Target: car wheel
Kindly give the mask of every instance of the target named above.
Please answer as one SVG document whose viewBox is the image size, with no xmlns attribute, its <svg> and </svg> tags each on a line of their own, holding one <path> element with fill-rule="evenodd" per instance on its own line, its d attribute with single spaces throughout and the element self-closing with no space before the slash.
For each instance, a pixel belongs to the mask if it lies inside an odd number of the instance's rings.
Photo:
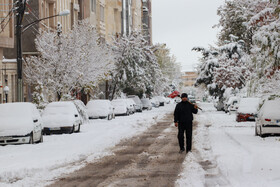
<svg viewBox="0 0 280 187">
<path fill-rule="evenodd" d="M 33 131 L 30 135 L 29 145 L 30 144 L 34 144 L 33 133 Z"/>
</svg>

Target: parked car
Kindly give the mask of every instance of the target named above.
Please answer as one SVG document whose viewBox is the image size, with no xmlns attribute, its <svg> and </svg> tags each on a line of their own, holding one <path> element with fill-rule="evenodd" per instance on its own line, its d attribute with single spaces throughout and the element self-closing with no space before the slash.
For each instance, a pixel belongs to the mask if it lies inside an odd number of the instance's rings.
<svg viewBox="0 0 280 187">
<path fill-rule="evenodd" d="M 138 96 L 134 95 L 130 95 L 127 97 L 133 99 L 136 105 L 135 106 L 136 112 L 142 112 L 143 110 L 142 102 L 141 101 Z"/>
<path fill-rule="evenodd" d="M 89 118 L 87 112 L 85 104 L 80 100 L 74 100 L 73 102 L 75 105 L 79 113 L 82 120 L 82 124 L 89 122 Z"/>
<path fill-rule="evenodd" d="M 256 119 L 255 130 L 255 134 L 260 136 L 263 137 L 270 134 L 275 135 L 277 134 L 278 136 L 280 133 L 280 99 L 275 99 L 277 100 L 266 100 L 262 106 L 259 111 Z"/>
<path fill-rule="evenodd" d="M 92 100 L 88 102 L 86 106 L 89 119 L 105 119 L 112 120 L 114 117 L 114 109 L 110 101 L 108 100 Z"/>
<path fill-rule="evenodd" d="M 133 99 L 129 98 L 127 98 L 126 101 L 128 104 L 128 108 L 130 112 L 130 114 L 134 114 L 136 111 L 136 107 L 135 109 L 136 104 Z"/>
<path fill-rule="evenodd" d="M 159 103 L 158 99 L 154 97 L 155 98 L 153 98 L 150 100 L 152 105 L 152 107 L 158 108 L 160 103 Z"/>
<path fill-rule="evenodd" d="M 226 103 L 225 102 L 224 108 L 226 113 L 232 111 L 237 111 L 238 107 L 239 99 L 238 97 L 230 97 Z"/>
<path fill-rule="evenodd" d="M 152 104 L 149 98 L 142 98 L 141 101 L 143 105 L 143 110 L 152 110 Z"/>
<path fill-rule="evenodd" d="M 195 102 L 196 104 L 196 100 L 194 96 L 193 95 L 189 95 L 188 98 L 189 101 L 194 104 Z"/>
<path fill-rule="evenodd" d="M 79 132 L 82 121 L 81 117 L 75 105 L 72 101 L 64 101 L 60 102 L 53 102 L 48 104 L 43 112 L 42 117 L 44 128 L 44 134 L 55 134 L 68 133 Z"/>
<path fill-rule="evenodd" d="M 35 142 L 43 142 L 43 131 L 42 120 L 39 112 L 34 104 L 30 103 L 8 103 L 6 104 L 0 104 L 0 116 L 1 120 L 0 125 L 0 145 L 15 144 L 24 144 L 28 143 L 32 144 Z"/>
<path fill-rule="evenodd" d="M 240 101 L 239 107 L 237 111 L 237 115 L 236 120 L 237 122 L 248 121 L 255 121 L 255 117 L 257 113 L 257 109 L 258 109 L 260 103 L 260 99 L 258 98 L 242 98 Z"/>
<path fill-rule="evenodd" d="M 164 106 L 165 105 L 165 101 L 164 97 L 160 96 L 158 96 L 154 97 L 159 101 L 159 106 Z"/>
<path fill-rule="evenodd" d="M 115 116 L 125 115 L 128 116 L 130 114 L 128 101 L 125 99 L 115 99 L 117 100 L 113 100 L 111 101 L 113 108 L 114 106 L 114 112 Z"/>
</svg>

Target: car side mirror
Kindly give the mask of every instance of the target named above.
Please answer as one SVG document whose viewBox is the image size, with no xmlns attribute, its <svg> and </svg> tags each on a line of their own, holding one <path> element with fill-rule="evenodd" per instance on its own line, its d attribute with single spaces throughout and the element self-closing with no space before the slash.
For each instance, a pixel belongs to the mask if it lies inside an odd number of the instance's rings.
<svg viewBox="0 0 280 187">
<path fill-rule="evenodd" d="M 33 120 L 34 123 L 37 123 L 38 121 L 38 119 Z"/>
<path fill-rule="evenodd" d="M 75 114 L 75 117 L 78 117 L 78 114 Z"/>
</svg>

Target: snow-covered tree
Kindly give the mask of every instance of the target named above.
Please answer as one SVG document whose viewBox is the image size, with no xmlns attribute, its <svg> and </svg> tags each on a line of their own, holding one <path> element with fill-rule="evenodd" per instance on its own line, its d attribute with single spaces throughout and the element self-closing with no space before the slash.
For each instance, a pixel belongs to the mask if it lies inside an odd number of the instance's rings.
<svg viewBox="0 0 280 187">
<path fill-rule="evenodd" d="M 199 75 L 195 85 L 203 85 L 207 86 L 210 94 L 217 97 L 222 98 L 225 90 L 229 88 L 236 89 L 242 89 L 246 85 L 246 81 L 250 74 L 250 72 L 246 65 L 251 61 L 249 57 L 244 51 L 244 42 L 239 40 L 240 41 L 235 42 L 238 38 L 234 36 L 230 36 L 232 41 L 221 46 L 216 48 L 210 49 L 201 48 L 201 47 L 194 48 L 194 50 L 202 52 L 203 56 L 201 60 L 202 63 L 198 69 Z"/>
<path fill-rule="evenodd" d="M 165 79 L 166 80 L 161 81 L 160 87 L 164 90 L 168 92 L 170 92 L 170 85 L 172 85 L 172 88 L 175 89 L 179 89 L 180 85 L 181 81 L 182 83 L 181 76 L 181 67 L 176 61 L 176 59 L 174 55 L 171 55 L 170 49 L 165 45 L 167 44 L 157 44 L 153 47 L 155 52 L 159 66 Z"/>
<path fill-rule="evenodd" d="M 120 36 L 115 39 L 113 49 L 116 55 L 115 64 L 115 69 L 112 73 L 111 98 L 113 98 L 117 95 L 119 95 L 123 92 L 129 94 L 139 94 L 149 92 L 149 94 L 155 91 L 155 88 L 157 81 L 162 79 L 162 75 L 158 65 L 157 60 L 152 50 L 152 47 L 148 45 L 147 41 L 144 38 L 140 32 L 134 32 L 127 36 Z"/>
<path fill-rule="evenodd" d="M 268 0 L 226 0 L 224 4 L 218 8 L 217 13 L 220 18 L 219 23 L 215 27 L 221 28 L 219 35 L 219 44 L 223 44 L 226 41 L 231 41 L 231 35 L 237 36 L 241 40 L 243 40 L 245 45 L 244 48 L 247 53 L 249 53 L 251 48 L 252 41 L 252 37 L 256 27 L 248 27 L 248 23 L 254 15 L 262 10 L 267 6 Z"/>
<path fill-rule="evenodd" d="M 248 86 L 250 94 L 262 95 L 265 94 L 280 94 L 280 78 L 279 74 L 280 70 L 280 48 L 279 50 L 280 42 L 280 23 L 279 12 L 280 8 L 279 1 L 278 0 L 272 1 L 267 5 L 267 7 L 253 17 L 249 22 L 251 26 L 259 26 L 253 36 L 253 43 L 251 53 L 252 61 L 251 68 L 256 70 L 251 76 L 251 80 Z"/>
<path fill-rule="evenodd" d="M 39 85 L 43 88 L 43 92 L 47 100 L 52 101 L 57 99 L 60 100 L 65 95 L 73 95 L 73 93 L 81 91 L 83 88 L 96 86 L 100 80 L 105 78 L 114 67 L 113 62 L 114 57 L 112 51 L 104 44 L 99 42 L 99 37 L 95 30 L 95 28 L 89 25 L 87 19 L 74 25 L 73 30 L 67 34 L 58 36 L 56 33 L 43 31 L 37 37 L 35 43 L 40 55 L 27 58 L 24 70 L 26 81 L 29 84 L 35 86 Z"/>
</svg>

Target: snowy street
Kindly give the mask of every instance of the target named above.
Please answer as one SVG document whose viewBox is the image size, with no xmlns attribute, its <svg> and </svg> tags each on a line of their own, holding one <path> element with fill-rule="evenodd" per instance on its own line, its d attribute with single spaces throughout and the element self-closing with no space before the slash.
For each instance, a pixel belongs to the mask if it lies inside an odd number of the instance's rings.
<svg viewBox="0 0 280 187">
<path fill-rule="evenodd" d="M 44 136 L 44 142 L 39 144 L 28 145 L 16 145 L 0 146 L 0 186 L 43 186 L 47 185 L 61 175 L 70 173 L 85 166 L 89 162 L 93 162 L 97 159 L 112 154 L 111 149 L 122 140 L 138 135 L 159 121 L 168 113 L 172 112 L 175 106 L 170 104 L 164 107 L 156 108 L 150 111 L 145 111 L 129 116 L 122 116 L 110 121 L 106 120 L 93 120 L 88 124 L 81 127 L 81 132 L 79 133 L 59 135 Z"/>
<path fill-rule="evenodd" d="M 280 137 L 268 137 L 264 139 L 254 135 L 254 122 L 236 123 L 235 118 L 235 112 L 230 115 L 221 112 L 217 112 L 212 103 L 202 103 L 198 105 L 204 110 L 195 117 L 194 126 L 193 151 L 187 155 L 178 153 L 177 130 L 173 125 L 172 113 L 174 109 L 174 103 L 169 105 L 127 117 L 119 117 L 112 121 L 102 120 L 93 120 L 90 124 L 84 125 L 79 134 L 44 136 L 44 144 L 0 146 L 0 186 L 44 186 L 52 184 L 60 179 L 64 179 L 69 175 L 75 176 L 77 184 L 84 167 L 88 169 L 84 174 L 84 181 L 90 182 L 98 180 L 106 185 L 117 186 L 121 184 L 137 184 L 157 184 L 158 179 L 165 178 L 172 185 L 175 181 L 175 186 L 251 186 L 279 186 L 280 160 L 278 148 L 280 143 Z M 95 173 L 96 180 L 91 179 L 88 171 Z M 113 160 L 116 164 L 111 164 Z"/>
<path fill-rule="evenodd" d="M 184 170 L 181 174 L 181 178 L 177 182 L 178 186 L 237 186 L 235 187 L 258 186 L 279 186 L 280 180 L 280 161 L 279 152 L 280 137 L 268 137 L 264 139 L 254 135 L 255 131 L 255 122 L 246 122 L 238 123 L 234 120 L 236 116 L 235 112 L 230 115 L 216 111 L 212 104 L 204 103 L 199 105 L 205 110 L 196 117 L 197 124 L 194 137 L 194 149 L 193 153 L 187 156 L 184 165 Z"/>
</svg>

